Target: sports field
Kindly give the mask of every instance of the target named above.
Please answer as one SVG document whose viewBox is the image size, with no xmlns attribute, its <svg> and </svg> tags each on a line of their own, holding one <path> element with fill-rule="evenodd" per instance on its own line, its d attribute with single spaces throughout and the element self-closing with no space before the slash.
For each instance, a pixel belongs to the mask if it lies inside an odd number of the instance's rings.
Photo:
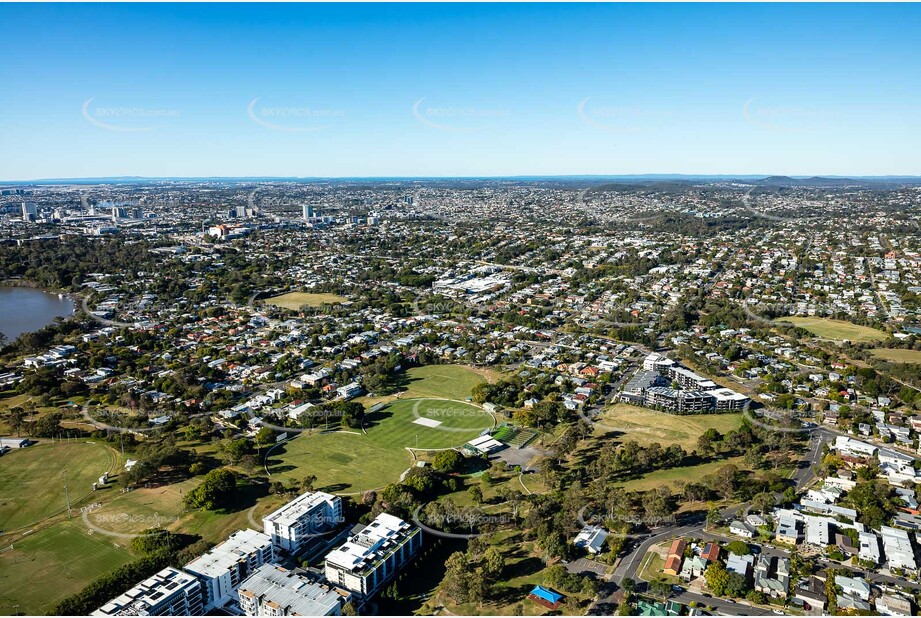
<svg viewBox="0 0 921 618">
<path fill-rule="evenodd" d="M 90 535 L 81 530 L 78 516 L 72 520 L 61 522 L 32 534 L 12 544 L 12 549 L 8 543 L 0 550 L 0 615 L 13 615 L 17 610 L 20 615 L 45 615 L 55 603 L 77 592 L 96 578 L 133 560 L 134 556 L 126 549 L 127 543 L 99 535 Z"/>
<path fill-rule="evenodd" d="M 409 398 L 429 397 L 464 400 L 471 396 L 472 389 L 477 385 L 486 381 L 484 377 L 471 369 L 460 365 L 428 365 L 414 368 L 406 372 L 407 379 L 406 392 L 402 397 Z"/>
<path fill-rule="evenodd" d="M 881 348 L 872 350 L 871 351 L 872 356 L 884 360 L 897 363 L 916 364 L 921 364 L 921 351 L 908 349 L 893 349 Z"/>
<path fill-rule="evenodd" d="M 348 299 L 344 297 L 329 293 L 317 293 L 291 292 L 285 294 L 265 299 L 266 304 L 296 311 L 302 306 L 317 307 L 326 304 L 331 304 L 340 303 Z"/>
<path fill-rule="evenodd" d="M 818 337 L 837 341 L 846 340 L 857 342 L 869 342 L 886 340 L 890 337 L 887 333 L 873 328 L 853 324 L 845 321 L 814 317 L 784 317 L 781 321 L 789 322 L 812 333 Z"/>
<path fill-rule="evenodd" d="M 612 432 L 618 433 L 617 439 L 621 441 L 633 440 L 643 446 L 657 442 L 664 447 L 673 444 L 678 444 L 688 451 L 695 449 L 698 438 L 709 429 L 713 428 L 724 434 L 739 427 L 742 421 L 742 414 L 671 415 L 646 408 L 619 403 L 607 409 L 597 420 L 595 432 L 597 436 Z"/>
<path fill-rule="evenodd" d="M 22 449 L 13 450 L 0 458 L 0 530 L 9 531 L 32 524 L 66 509 L 66 501 L 64 489 L 65 473 L 71 503 L 76 504 L 78 499 L 92 492 L 92 485 L 103 473 L 114 471 L 117 457 L 115 452 L 102 444 L 83 441 L 75 442 L 41 443 Z"/>
<path fill-rule="evenodd" d="M 407 448 L 438 449 L 460 446 L 494 424 L 493 417 L 477 407 L 466 403 L 441 399 L 415 398 L 397 400 L 365 418 L 364 433 L 338 432 L 327 434 L 304 434 L 273 450 L 267 460 L 268 472 L 282 480 L 299 480 L 310 473 L 318 476 L 316 487 L 332 492 L 347 493 L 376 489 L 399 479 L 400 474 L 412 464 L 412 458 Z"/>
</svg>

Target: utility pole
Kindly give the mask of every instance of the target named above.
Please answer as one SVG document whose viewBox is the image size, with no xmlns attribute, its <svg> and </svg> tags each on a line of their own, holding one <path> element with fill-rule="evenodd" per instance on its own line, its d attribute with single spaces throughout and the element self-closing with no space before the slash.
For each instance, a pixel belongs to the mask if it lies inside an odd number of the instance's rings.
<svg viewBox="0 0 921 618">
<path fill-rule="evenodd" d="M 64 488 L 66 501 L 67 505 L 68 517 L 71 517 L 72 513 L 71 512 L 71 508 L 67 483 L 66 472 L 66 467 L 62 472 L 64 476 Z"/>
</svg>

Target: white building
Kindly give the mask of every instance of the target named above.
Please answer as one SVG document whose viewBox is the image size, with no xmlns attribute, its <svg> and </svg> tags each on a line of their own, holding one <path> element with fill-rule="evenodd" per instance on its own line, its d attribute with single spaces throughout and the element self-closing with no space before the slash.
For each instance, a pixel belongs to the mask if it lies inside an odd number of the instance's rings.
<svg viewBox="0 0 921 618">
<path fill-rule="evenodd" d="M 313 581 L 304 575 L 286 569 L 278 565 L 266 564 L 261 567 L 241 583 L 238 591 L 241 608 L 247 616 L 320 616 L 341 615 L 342 606 L 352 598 L 351 592 Z"/>
<path fill-rule="evenodd" d="M 178 569 L 168 567 L 138 584 L 123 594 L 113 599 L 91 614 L 95 616 L 161 616 L 165 615 L 180 616 L 202 615 L 204 610 L 202 591 L 199 581 L 193 576 Z"/>
<path fill-rule="evenodd" d="M 859 457 L 871 457 L 875 455 L 877 451 L 877 447 L 870 444 L 858 441 L 845 436 L 837 436 L 834 447 L 839 453 Z"/>
<path fill-rule="evenodd" d="M 379 515 L 359 533 L 351 537 L 342 545 L 326 555 L 325 575 L 329 582 L 361 595 L 366 598 L 374 595 L 404 567 L 421 547 L 422 543 L 421 530 L 394 516 L 385 513 Z"/>
<path fill-rule="evenodd" d="M 870 596 L 871 589 L 869 584 L 863 579 L 858 577 L 854 578 L 841 575 L 835 575 L 835 584 L 841 588 L 844 595 L 858 598 L 864 601 L 868 601 Z"/>
<path fill-rule="evenodd" d="M 341 497 L 321 492 L 307 492 L 263 518 L 264 533 L 270 536 L 275 546 L 292 554 L 298 553 L 306 541 L 327 532 L 339 524 L 343 522 Z"/>
<path fill-rule="evenodd" d="M 859 543 L 860 545 L 858 555 L 859 560 L 872 562 L 874 564 L 879 564 L 881 555 L 880 552 L 879 538 L 873 531 L 859 532 Z"/>
<path fill-rule="evenodd" d="M 274 551 L 271 537 L 255 530 L 245 529 L 234 533 L 226 540 L 185 566 L 184 570 L 198 578 L 205 593 L 205 608 L 220 607 L 237 598 L 236 589 L 248 575 L 266 563 L 274 561 Z"/>
<path fill-rule="evenodd" d="M 917 569 L 912 543 L 908 531 L 886 526 L 882 526 L 881 530 L 884 552 L 889 568 L 896 568 L 909 570 L 913 570 Z"/>
<path fill-rule="evenodd" d="M 608 536 L 608 532 L 599 526 L 585 526 L 576 537 L 574 541 L 574 546 L 585 548 L 589 553 L 596 554 L 600 553 Z"/>
</svg>

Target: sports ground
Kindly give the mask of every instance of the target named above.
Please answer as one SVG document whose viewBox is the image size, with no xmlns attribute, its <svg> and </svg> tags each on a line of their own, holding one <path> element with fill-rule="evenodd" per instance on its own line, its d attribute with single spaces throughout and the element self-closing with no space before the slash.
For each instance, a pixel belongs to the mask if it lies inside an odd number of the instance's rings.
<svg viewBox="0 0 921 618">
<path fill-rule="evenodd" d="M 781 317 L 781 321 L 789 322 L 812 333 L 818 337 L 838 341 L 847 340 L 855 342 L 867 342 L 882 341 L 890 338 L 887 333 L 870 327 L 853 324 L 845 321 L 814 317 Z"/>
<path fill-rule="evenodd" d="M 361 431 L 303 434 L 272 451 L 265 462 L 269 473 L 281 480 L 297 480 L 309 474 L 317 475 L 317 488 L 338 493 L 351 493 L 380 488 L 399 479 L 400 474 L 412 465 L 413 457 L 409 449 L 430 450 L 458 447 L 494 425 L 493 416 L 478 407 L 458 400 L 431 398 L 397 399 L 375 412 L 367 414 Z"/>
<path fill-rule="evenodd" d="M 265 494 L 264 486 L 240 486 L 238 504 L 228 512 L 185 511 L 181 499 L 201 482 L 201 476 L 162 486 L 140 488 L 123 494 L 117 484 L 93 493 L 92 485 L 102 473 L 122 470 L 122 455 L 107 445 L 85 441 L 42 443 L 0 457 L 0 614 L 44 614 L 61 599 L 75 593 L 96 578 L 138 557 L 130 552 L 130 537 L 121 536 L 159 525 L 217 543 L 238 529 L 260 524 L 262 516 L 282 503 L 283 497 Z M 269 454 L 267 463 L 273 479 L 298 481 L 312 473 L 318 477 L 315 487 L 343 493 L 378 488 L 398 480 L 401 473 L 414 464 L 410 448 L 431 449 L 459 446 L 494 424 L 492 416 L 466 401 L 473 386 L 486 380 L 471 369 L 462 366 L 441 365 L 412 368 L 403 375 L 405 390 L 400 397 L 386 397 L 384 408 L 367 416 L 365 427 L 347 432 L 303 434 Z M 64 467 L 74 514 L 68 519 L 63 488 Z M 80 507 L 100 503 L 84 516 Z M 38 582 L 54 582 L 54 586 L 34 586 Z M 362 401 L 368 410 L 377 401 Z"/>
<path fill-rule="evenodd" d="M 42 443 L 8 452 L 0 461 L 0 530 L 7 532 L 36 523 L 48 517 L 66 510 L 65 481 L 72 506 L 76 505 L 79 499 L 92 492 L 92 485 L 103 473 L 115 471 L 117 454 L 105 445 L 84 441 L 73 442 Z"/>
<path fill-rule="evenodd" d="M 317 293 L 292 292 L 265 299 L 264 301 L 267 305 L 271 305 L 295 311 L 300 309 L 301 306 L 317 307 L 327 304 L 332 304 L 339 303 L 346 300 L 344 297 L 329 293 Z"/>
</svg>

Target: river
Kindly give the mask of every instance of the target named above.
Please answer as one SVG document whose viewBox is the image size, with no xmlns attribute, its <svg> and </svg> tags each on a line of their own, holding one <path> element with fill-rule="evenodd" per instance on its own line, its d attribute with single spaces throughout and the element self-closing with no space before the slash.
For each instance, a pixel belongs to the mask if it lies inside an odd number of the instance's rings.
<svg viewBox="0 0 921 618">
<path fill-rule="evenodd" d="M 70 298 L 27 287 L 0 287 L 0 331 L 6 338 L 7 342 L 11 342 L 21 334 L 37 330 L 53 322 L 56 316 L 68 317 L 74 313 L 74 303 Z"/>
</svg>

